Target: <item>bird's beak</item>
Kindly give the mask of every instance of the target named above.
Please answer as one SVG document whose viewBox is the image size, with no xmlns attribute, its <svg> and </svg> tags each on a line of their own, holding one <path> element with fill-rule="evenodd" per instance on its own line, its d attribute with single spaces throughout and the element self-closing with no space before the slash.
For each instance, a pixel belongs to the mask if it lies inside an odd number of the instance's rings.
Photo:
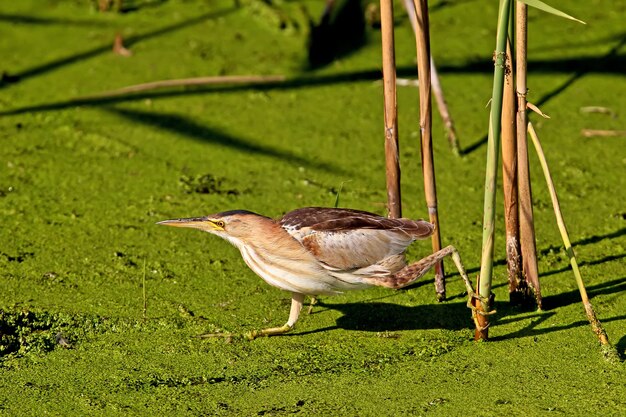
<svg viewBox="0 0 626 417">
<path fill-rule="evenodd" d="M 156 223 L 162 225 L 177 227 L 194 228 L 206 231 L 220 231 L 225 229 L 212 221 L 207 217 L 198 217 L 194 218 L 186 218 L 167 220 Z"/>
</svg>

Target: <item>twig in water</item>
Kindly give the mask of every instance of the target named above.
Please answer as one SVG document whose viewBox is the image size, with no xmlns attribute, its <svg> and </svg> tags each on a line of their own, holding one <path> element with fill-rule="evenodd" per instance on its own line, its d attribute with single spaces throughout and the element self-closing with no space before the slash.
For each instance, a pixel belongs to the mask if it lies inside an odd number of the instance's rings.
<svg viewBox="0 0 626 417">
<path fill-rule="evenodd" d="M 617 114 L 612 110 L 610 108 L 598 106 L 586 106 L 580 108 L 580 112 L 583 113 L 597 113 L 609 115 L 613 118 L 617 118 Z"/>
<path fill-rule="evenodd" d="M 267 76 L 249 75 L 235 76 L 217 76 L 199 77 L 156 81 L 134 85 L 91 95 L 83 96 L 74 99 L 75 101 L 122 96 L 130 94 L 166 88 L 208 85 L 233 84 L 268 84 L 284 82 L 287 77 L 280 75 L 271 75 Z"/>
<path fill-rule="evenodd" d="M 582 129 L 581 134 L 585 137 L 599 137 L 597 136 L 606 137 L 615 137 L 626 136 L 626 130 L 606 130 L 586 129 Z"/>
</svg>

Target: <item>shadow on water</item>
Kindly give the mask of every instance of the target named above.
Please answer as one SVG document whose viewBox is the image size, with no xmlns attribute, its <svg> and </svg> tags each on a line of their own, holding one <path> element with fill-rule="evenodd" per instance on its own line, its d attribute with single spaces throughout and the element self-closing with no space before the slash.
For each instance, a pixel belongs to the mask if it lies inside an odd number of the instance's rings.
<svg viewBox="0 0 626 417">
<path fill-rule="evenodd" d="M 209 94 L 217 92 L 225 93 L 245 91 L 252 89 L 264 91 L 299 89 L 347 83 L 374 81 L 380 80 L 382 76 L 379 69 L 370 69 L 337 74 L 319 75 L 302 75 L 283 81 L 258 84 L 252 83 L 233 85 L 217 85 L 198 87 L 148 91 L 134 94 L 106 97 L 97 97 L 79 98 L 28 106 L 0 111 L 0 116 L 15 115 L 31 112 L 44 112 L 89 105 L 95 106 L 132 101 Z M 626 65 L 626 56 L 615 55 L 612 62 L 604 62 L 602 57 L 560 61 L 544 61 L 544 66 L 532 61 L 528 65 L 538 67 L 535 72 L 547 71 L 552 72 L 558 72 L 571 71 L 572 65 L 582 65 L 586 72 L 596 70 L 608 73 L 620 73 L 617 64 Z M 35 75 L 97 54 L 106 50 L 110 50 L 110 45 L 101 48 L 36 67 L 18 74 L 9 76 L 13 78 L 21 78 Z M 443 66 L 439 72 L 491 72 L 491 67 L 486 63 L 482 63 L 478 66 L 471 63 L 458 67 Z M 130 38 L 127 43 L 136 42 L 144 38 L 185 26 L 181 23 L 151 33 Z M 462 151 L 463 154 L 468 154 L 482 147 L 486 142 L 486 135 Z M 414 75 L 415 67 L 400 67 L 397 72 L 399 77 Z M 209 14 L 193 19 L 196 23 L 208 18 Z M 210 15 L 214 17 L 218 14 L 223 14 L 227 12 L 217 12 Z M 598 65 L 598 60 L 603 62 Z"/>
<path fill-rule="evenodd" d="M 227 93 L 253 90 L 262 91 L 285 90 L 316 87 L 336 84 L 380 80 L 382 76 L 380 70 L 374 69 L 346 73 L 317 76 L 302 76 L 282 81 L 256 83 L 252 82 L 243 84 L 213 85 L 208 86 L 155 90 L 131 94 L 103 97 L 94 96 L 92 97 L 78 98 L 0 111 L 0 115 L 6 116 L 11 115 L 17 115 L 32 112 L 40 112 L 60 110 L 81 106 L 96 106 L 150 99 L 171 98 L 211 94 L 216 92 Z"/>
<path fill-rule="evenodd" d="M 626 258 L 626 254 L 618 254 L 616 255 L 611 255 L 607 256 L 597 259 L 589 261 L 582 261 L 578 262 L 579 267 L 594 265 L 598 265 L 617 260 L 621 259 Z M 558 269 L 546 272 L 541 274 L 541 277 L 549 276 L 571 270 L 571 268 L 569 265 Z"/>
<path fill-rule="evenodd" d="M 343 170 L 330 164 L 315 161 L 294 154 L 286 150 L 277 149 L 251 140 L 230 135 L 219 129 L 200 124 L 187 117 L 175 114 L 159 112 L 151 112 L 110 107 L 103 107 L 106 111 L 113 113 L 131 121 L 152 127 L 169 131 L 173 133 L 182 135 L 188 138 L 220 147 L 231 148 L 244 153 L 255 154 L 280 159 L 292 164 L 320 169 L 332 172 L 346 174 Z"/>
<path fill-rule="evenodd" d="M 334 303 L 330 301 L 319 300 L 314 312 L 319 312 L 321 308 L 340 311 L 343 315 L 338 318 L 335 326 L 297 333 L 302 334 L 315 333 L 335 329 L 353 330 L 373 332 L 438 329 L 453 330 L 472 329 L 471 315 L 465 301 L 411 306 L 405 306 L 380 301 L 352 303 Z M 534 312 L 510 305 L 507 301 L 495 301 L 494 308 L 497 312 L 495 321 L 491 324 L 494 328 L 517 322 L 530 321 L 525 327 L 512 333 L 493 336 L 491 340 L 504 340 L 525 337 L 531 337 L 588 325 L 588 320 L 578 320 L 568 324 L 539 328 L 543 323 L 557 314 L 556 309 L 569 305 L 581 303 L 578 291 L 574 290 L 566 293 L 553 296 L 544 297 L 545 310 Z M 620 294 L 626 290 L 626 277 L 593 286 L 587 287 L 590 298 L 600 295 Z M 601 318 L 602 323 L 626 320 L 626 314 L 609 318 Z M 626 347 L 626 337 L 618 341 L 618 350 L 623 351 Z M 581 317 L 585 316 L 581 304 Z"/>
<path fill-rule="evenodd" d="M 603 235 L 596 235 L 581 239 L 572 243 L 572 247 L 583 246 L 593 244 L 600 242 L 607 239 L 611 240 L 622 236 L 626 235 L 626 227 Z M 556 246 L 552 245 L 548 247 L 540 250 L 538 254 L 545 255 L 551 252 L 560 250 L 563 246 Z"/>
<path fill-rule="evenodd" d="M 71 55 L 44 63 L 17 73 L 12 73 L 9 78 L 4 77 L 0 82 L 0 89 L 10 84 L 19 82 L 32 77 L 38 76 L 65 66 L 70 65 L 83 60 L 94 57 L 105 52 L 111 51 L 113 42 L 113 36 L 110 43 L 79 53 Z M 228 9 L 217 11 L 208 12 L 195 17 L 142 34 L 131 36 L 125 39 L 125 46 L 130 47 L 138 42 L 169 33 L 181 29 L 229 14 L 238 8 L 234 7 Z"/>
<path fill-rule="evenodd" d="M 24 15 L 18 14 L 0 13 L 0 22 L 4 22 L 16 24 L 41 25 L 57 25 L 83 27 L 107 27 L 111 25 L 111 22 L 94 19 L 74 19 L 68 18 L 46 17 Z"/>
<path fill-rule="evenodd" d="M 622 359 L 622 360 L 626 360 L 626 335 L 625 335 L 621 337 L 621 338 L 615 345 L 616 348 Z"/>
<path fill-rule="evenodd" d="M 319 23 L 311 24 L 308 42 L 308 62 L 311 69 L 323 67 L 338 58 L 349 55 L 364 46 L 366 42 L 366 26 L 363 7 L 361 0 L 345 0 L 337 2 L 328 2 Z"/>
<path fill-rule="evenodd" d="M 37 112 L 57 110 L 82 105 L 99 105 L 138 100 L 209 94 L 216 92 L 228 93 L 254 89 L 266 91 L 279 90 L 287 90 L 356 82 L 376 81 L 382 78 L 381 72 L 378 68 L 337 74 L 319 75 L 302 75 L 283 81 L 259 84 L 252 83 L 235 85 L 217 85 L 182 89 L 150 91 L 135 94 L 107 97 L 79 98 L 17 108 L 1 111 L 0 115 L 14 115 L 29 112 Z M 587 73 L 621 74 L 621 70 L 626 64 L 626 55 L 619 55 L 617 52 L 626 41 L 626 36 L 609 54 L 598 57 L 529 61 L 528 65 L 534 73 L 567 73 L 577 68 L 576 79 Z M 96 55 L 111 49 L 110 44 L 96 49 L 47 63 L 10 76 L 13 79 L 19 80 L 40 74 Z M 142 35 L 130 37 L 125 41 L 127 45 L 212 18 L 229 13 L 231 9 L 207 14 Z M 438 68 L 440 73 L 491 73 L 494 67 L 487 61 L 471 62 L 456 66 L 445 65 Z M 486 144 L 486 135 L 461 152 L 467 155 Z M 537 104 L 542 104 L 564 90 L 572 83 L 568 82 L 554 91 L 541 98 Z M 397 73 L 399 77 L 415 75 L 415 67 L 398 67 Z"/>
<path fill-rule="evenodd" d="M 0 22 L 4 22 L 18 24 L 48 26 L 56 25 L 82 27 L 105 27 L 112 26 L 114 22 L 97 19 L 78 19 L 28 15 L 20 14 L 4 13 L 0 12 Z M 122 3 L 122 9 L 118 12 L 123 13 L 132 12 L 146 8 L 160 6 L 168 0 L 127 0 Z"/>
<path fill-rule="evenodd" d="M 626 291 L 626 277 L 623 277 L 595 285 L 586 287 L 590 299 L 591 299 L 599 295 L 608 295 L 620 293 Z M 577 289 L 564 293 L 555 295 L 545 296 L 543 298 L 544 310 L 551 310 L 562 307 L 581 302 L 580 294 Z"/>
<path fill-rule="evenodd" d="M 620 49 L 626 44 L 626 34 L 622 33 L 621 39 L 607 54 L 592 61 L 586 58 L 582 59 L 576 59 L 562 60 L 562 63 L 566 65 L 563 72 L 568 72 L 566 68 L 574 69 L 575 73 L 559 87 L 541 97 L 535 104 L 540 106 L 562 93 L 584 76 L 590 73 L 614 73 L 617 71 L 623 73 L 623 68 L 626 68 L 626 55 L 619 53 Z"/>
<path fill-rule="evenodd" d="M 343 315 L 337 319 L 336 325 L 324 328 L 296 333 L 303 334 L 316 333 L 334 329 L 354 330 L 372 332 L 439 329 L 459 331 L 465 329 L 473 329 L 473 323 L 471 319 L 471 312 L 464 301 L 411 306 L 406 306 L 383 302 L 335 303 L 319 300 L 313 312 L 322 308 L 340 311 Z M 499 318 L 493 323 L 493 327 L 503 324 L 532 319 L 536 317 L 551 316 L 557 313 L 552 312 L 529 314 L 515 307 L 511 307 L 508 302 L 497 301 L 493 304 Z"/>
<path fill-rule="evenodd" d="M 540 106 L 561 94 L 574 84 L 578 80 L 590 73 L 617 74 L 624 71 L 620 69 L 626 67 L 626 55 L 619 54 L 619 50 L 626 44 L 626 34 L 623 33 L 610 39 L 619 41 L 607 54 L 592 58 L 587 57 L 546 60 L 534 60 L 528 62 L 528 71 L 534 73 L 549 73 L 553 72 L 568 73 L 575 71 L 564 83 L 541 97 L 533 104 Z M 483 72 L 492 71 L 492 66 L 482 60 L 471 63 L 467 63 L 459 67 L 449 66 L 444 66 L 437 68 L 441 73 L 468 72 Z M 461 155 L 468 155 L 487 144 L 488 136 L 484 135 L 474 143 L 460 151 Z"/>
</svg>

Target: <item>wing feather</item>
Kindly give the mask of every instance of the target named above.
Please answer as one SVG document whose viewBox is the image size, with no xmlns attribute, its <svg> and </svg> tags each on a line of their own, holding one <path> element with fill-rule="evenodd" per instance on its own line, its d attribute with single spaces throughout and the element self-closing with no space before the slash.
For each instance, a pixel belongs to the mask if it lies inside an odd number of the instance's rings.
<svg viewBox="0 0 626 417">
<path fill-rule="evenodd" d="M 371 267 L 389 270 L 404 264 L 404 256 L 401 261 L 394 257 L 403 254 L 406 249 L 414 240 L 426 238 L 434 232 L 434 226 L 430 223 L 422 220 L 400 219 L 390 219 L 367 212 L 347 209 L 323 208 L 304 208 L 287 213 L 278 223 L 305 247 L 317 259 L 331 269 L 348 271 Z M 393 256 L 394 262 L 384 261 Z"/>
</svg>

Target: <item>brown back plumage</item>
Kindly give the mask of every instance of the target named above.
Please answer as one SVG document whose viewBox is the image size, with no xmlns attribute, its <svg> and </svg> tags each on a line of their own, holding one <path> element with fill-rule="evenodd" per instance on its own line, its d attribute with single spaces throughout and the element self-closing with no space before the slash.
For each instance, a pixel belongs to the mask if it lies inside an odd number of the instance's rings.
<svg viewBox="0 0 626 417">
<path fill-rule="evenodd" d="M 397 219 L 386 218 L 369 212 L 350 209 L 308 207 L 295 210 L 286 214 L 279 220 L 279 224 L 285 228 L 296 230 L 304 228 L 309 228 L 316 231 L 324 231 L 335 232 L 362 229 L 395 230 L 404 232 L 418 239 L 426 238 L 434 232 L 434 225 L 421 219 L 415 220 L 403 218 Z"/>
<path fill-rule="evenodd" d="M 423 239 L 433 234 L 434 226 L 430 223 L 422 220 L 400 219 L 390 219 L 368 212 L 350 209 L 322 208 L 311 207 L 294 210 L 278 220 L 279 224 L 305 247 L 317 259 L 329 268 L 346 271 L 369 267 L 375 265 L 390 273 L 404 266 L 404 251 L 415 239 Z"/>
</svg>

